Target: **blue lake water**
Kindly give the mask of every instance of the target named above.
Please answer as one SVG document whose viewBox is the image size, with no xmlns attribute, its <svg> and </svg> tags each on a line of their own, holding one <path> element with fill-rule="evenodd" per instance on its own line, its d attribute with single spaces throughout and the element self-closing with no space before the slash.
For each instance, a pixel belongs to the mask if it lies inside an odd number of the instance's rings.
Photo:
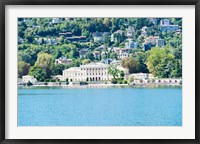
<svg viewBox="0 0 200 144">
<path fill-rule="evenodd" d="M 121 87 L 99 88 L 75 88 L 53 87 L 32 87 L 28 88 L 18 88 L 18 126 L 182 126 L 182 87 L 159 87 L 151 88 Z"/>
</svg>

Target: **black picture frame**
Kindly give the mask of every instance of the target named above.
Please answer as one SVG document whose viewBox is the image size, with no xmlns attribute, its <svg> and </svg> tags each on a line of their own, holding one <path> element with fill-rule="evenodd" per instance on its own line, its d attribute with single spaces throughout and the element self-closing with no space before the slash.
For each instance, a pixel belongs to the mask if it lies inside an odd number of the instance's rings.
<svg viewBox="0 0 200 144">
<path fill-rule="evenodd" d="M 167 144 L 200 144 L 200 109 L 199 88 L 198 90 L 199 82 L 199 75 L 198 77 L 199 72 L 200 50 L 199 51 L 200 45 L 200 0 L 122 0 L 124 1 L 118 0 L 0 0 L 0 58 L 0 69 L 1 67 L 0 76 L 0 95 L 0 142 L 8 144 L 34 143 L 41 144 L 45 143 L 51 144 L 56 143 L 80 144 L 82 143 L 93 144 L 144 144 L 148 143 L 155 144 L 162 144 L 160 143 Z M 195 139 L 117 139 L 83 139 L 26 139 L 28 140 L 22 139 L 5 139 L 5 95 L 5 65 L 6 64 L 5 57 L 5 9 L 6 5 L 195 5 L 195 74 L 195 131 Z"/>
</svg>

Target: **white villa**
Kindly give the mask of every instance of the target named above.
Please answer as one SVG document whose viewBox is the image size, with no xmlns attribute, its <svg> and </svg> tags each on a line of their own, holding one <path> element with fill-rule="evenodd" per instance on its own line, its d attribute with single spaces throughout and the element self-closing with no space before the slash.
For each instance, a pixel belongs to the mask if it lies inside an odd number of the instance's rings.
<svg viewBox="0 0 200 144">
<path fill-rule="evenodd" d="M 152 74 L 146 73 L 134 73 L 129 76 L 130 77 L 134 77 L 135 80 L 143 80 L 154 79 L 154 76 Z"/>
<path fill-rule="evenodd" d="M 72 59 L 68 59 L 65 57 L 60 57 L 60 58 L 55 60 L 55 64 L 65 64 L 66 65 L 71 63 L 72 61 Z"/>
<path fill-rule="evenodd" d="M 68 69 L 64 70 L 63 71 L 63 75 L 58 78 L 63 81 L 64 81 L 68 78 L 69 81 L 99 81 L 110 80 L 111 76 L 108 73 L 108 65 L 103 63 L 89 63 L 91 64 L 82 65 L 79 67 L 72 67 Z"/>
<path fill-rule="evenodd" d="M 29 82 L 33 83 L 37 82 L 36 78 L 33 77 L 35 76 L 31 76 L 27 75 L 26 76 L 22 76 L 22 82 L 28 83 L 26 82 L 31 81 Z"/>
</svg>

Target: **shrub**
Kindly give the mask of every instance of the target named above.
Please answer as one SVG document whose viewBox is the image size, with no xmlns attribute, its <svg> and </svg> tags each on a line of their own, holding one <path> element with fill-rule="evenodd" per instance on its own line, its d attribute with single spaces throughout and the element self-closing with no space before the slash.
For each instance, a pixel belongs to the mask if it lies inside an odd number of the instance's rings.
<svg viewBox="0 0 200 144">
<path fill-rule="evenodd" d="M 56 80 L 52 79 L 50 79 L 50 82 L 56 82 Z"/>
<path fill-rule="evenodd" d="M 29 86 L 33 85 L 29 80 L 27 83 L 27 86 Z"/>
<path fill-rule="evenodd" d="M 42 77 L 43 78 L 39 79 L 40 82 L 44 82 L 45 79 Z"/>
<path fill-rule="evenodd" d="M 123 80 L 122 79 L 118 79 L 118 83 L 121 84 L 123 83 Z"/>
<path fill-rule="evenodd" d="M 48 85 L 47 81 L 46 83 L 45 81 L 44 85 Z"/>
<path fill-rule="evenodd" d="M 134 82 L 134 77 L 132 75 L 130 78 L 129 76 L 128 82 L 129 84 L 133 82 Z"/>
<path fill-rule="evenodd" d="M 113 84 L 117 84 L 117 80 L 113 78 L 111 80 L 112 85 Z"/>
<path fill-rule="evenodd" d="M 121 80 L 117 83 L 122 84 L 123 82 Z"/>
<path fill-rule="evenodd" d="M 127 80 L 123 80 L 123 84 L 127 84 L 128 83 Z"/>
</svg>

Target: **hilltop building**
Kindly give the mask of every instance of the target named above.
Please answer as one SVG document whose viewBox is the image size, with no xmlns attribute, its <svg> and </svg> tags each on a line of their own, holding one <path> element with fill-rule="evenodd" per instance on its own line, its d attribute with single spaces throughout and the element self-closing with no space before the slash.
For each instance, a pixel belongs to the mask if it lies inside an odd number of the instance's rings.
<svg viewBox="0 0 200 144">
<path fill-rule="evenodd" d="M 126 40 L 125 44 L 125 48 L 136 48 L 137 50 L 138 46 L 138 43 L 133 41 L 133 39 L 130 39 L 130 38 Z"/>
<path fill-rule="evenodd" d="M 167 30 L 173 32 L 179 29 L 179 26 L 177 25 L 173 25 L 169 23 L 171 22 L 167 19 L 164 19 L 160 21 L 160 25 L 161 29 L 162 32 Z"/>
<path fill-rule="evenodd" d="M 100 58 L 101 52 L 99 51 L 94 51 L 93 54 L 95 59 L 96 59 Z"/>
<path fill-rule="evenodd" d="M 72 61 L 72 59 L 68 59 L 65 57 L 60 57 L 60 58 L 55 60 L 55 64 L 62 64 L 66 65 L 71 63 Z"/>
<path fill-rule="evenodd" d="M 93 36 L 94 42 L 105 42 L 107 39 L 109 35 L 109 32 L 97 32 L 93 33 Z"/>
<path fill-rule="evenodd" d="M 90 51 L 86 49 L 82 49 L 84 50 L 80 50 L 79 53 L 79 57 L 81 58 L 85 58 L 86 56 Z"/>
<path fill-rule="evenodd" d="M 148 27 L 145 26 L 141 28 L 141 35 L 145 37 L 146 35 L 147 37 L 147 31 Z"/>
<path fill-rule="evenodd" d="M 165 43 L 164 39 L 157 39 L 156 42 L 156 46 L 157 46 L 161 47 L 165 45 Z"/>
<path fill-rule="evenodd" d="M 124 32 L 125 31 L 120 30 L 118 30 L 112 34 L 111 35 L 111 42 L 117 42 L 118 41 L 118 37 L 117 39 L 116 34 L 120 34 L 122 36 Z"/>
</svg>

